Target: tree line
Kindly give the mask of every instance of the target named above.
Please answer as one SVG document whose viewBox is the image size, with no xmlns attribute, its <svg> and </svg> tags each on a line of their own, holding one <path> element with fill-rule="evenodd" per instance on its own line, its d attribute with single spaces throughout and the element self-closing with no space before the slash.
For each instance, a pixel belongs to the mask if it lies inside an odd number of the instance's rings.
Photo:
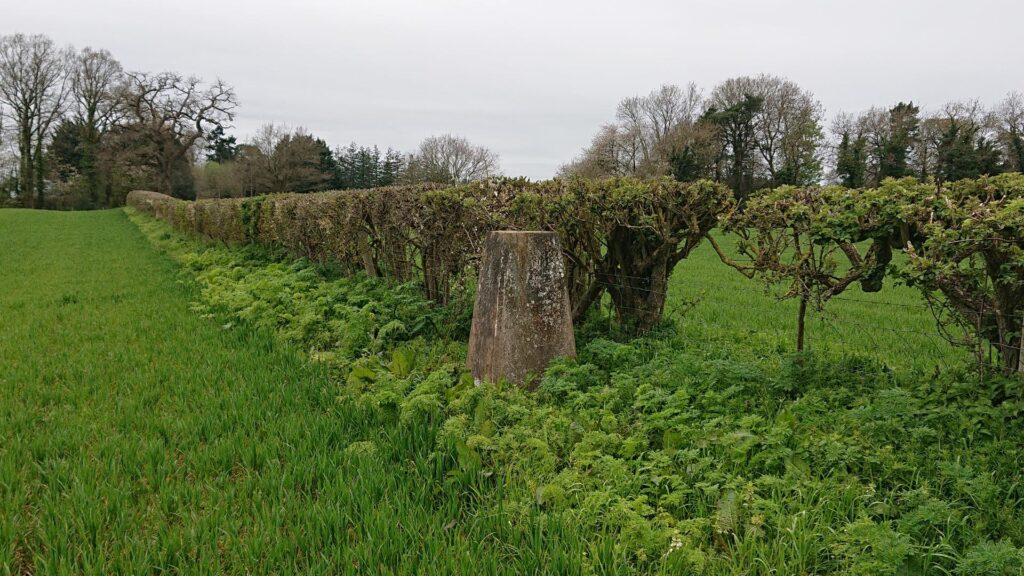
<svg viewBox="0 0 1024 576">
<path fill-rule="evenodd" d="M 95 208 L 121 205 L 130 189 L 152 189 L 180 198 L 248 196 L 277 191 L 309 192 L 318 190 L 375 187 L 398 183 L 431 182 L 455 184 L 500 174 L 499 155 L 453 134 L 428 137 L 413 154 L 355 145 L 334 148 L 302 128 L 291 130 L 267 123 L 243 144 L 228 132 L 239 104 L 235 89 L 220 79 L 210 82 L 172 72 L 155 73 L 127 71 L 110 52 L 101 49 L 61 47 L 44 35 L 11 34 L 0 37 L 0 203 L 39 208 Z"/>
<path fill-rule="evenodd" d="M 686 86 L 664 85 L 645 96 L 626 97 L 618 105 L 614 121 L 604 125 L 578 157 L 560 168 L 560 175 L 592 177 L 625 176 L 671 176 L 683 182 L 706 178 L 727 184 L 741 200 L 755 190 L 786 185 L 801 186 L 835 182 L 851 188 L 876 187 L 886 178 L 912 177 L 940 182 L 1020 171 L 1024 165 L 1024 97 L 1015 91 L 991 108 L 978 101 L 954 102 L 927 114 L 910 100 L 885 108 L 876 107 L 857 114 L 839 113 L 827 128 L 824 108 L 811 92 L 783 77 L 764 74 L 726 79 L 707 94 L 692 82 Z"/>
<path fill-rule="evenodd" d="M 121 205 L 129 189 L 153 189 L 179 198 L 252 196 L 270 192 L 363 188 L 421 182 L 462 183 L 500 174 L 499 156 L 454 134 L 429 137 L 412 153 L 355 144 L 336 148 L 304 129 L 267 123 L 243 143 L 229 133 L 239 101 L 232 87 L 219 79 L 209 82 L 172 72 L 154 73 L 126 71 L 107 50 L 62 48 L 43 35 L 0 35 L 0 202 L 32 207 L 87 208 Z M 707 93 L 695 85 L 665 85 L 647 95 L 625 98 L 617 106 L 614 121 L 603 126 L 579 156 L 560 168 L 559 175 L 598 178 L 614 176 L 654 177 L 670 176 L 682 182 L 708 179 L 728 185 L 740 201 L 761 188 L 836 183 L 850 188 L 877 187 L 884 179 L 910 177 L 941 182 L 1021 170 L 1024 165 L 1024 96 L 1015 92 L 989 108 L 978 101 L 954 102 L 927 113 L 911 100 L 854 114 L 839 113 L 826 129 L 826 110 L 810 91 L 785 78 L 765 74 L 726 79 Z"/>
<path fill-rule="evenodd" d="M 0 108 L 5 123 L 2 135 L 5 154 L 0 194 L 6 199 L 28 207 L 70 207 L 87 208 L 122 204 L 126 191 L 138 187 L 149 187 L 186 196 L 191 187 L 190 168 L 193 150 L 209 133 L 231 121 L 238 101 L 232 87 L 219 80 L 211 83 L 169 72 L 156 74 L 126 71 L 107 50 L 61 48 L 46 36 L 15 34 L 0 37 Z"/>
<path fill-rule="evenodd" d="M 325 140 L 314 136 L 302 128 L 292 130 L 272 122 L 261 126 L 252 138 L 241 144 L 218 128 L 210 136 L 205 148 L 205 161 L 193 166 L 196 196 L 202 198 L 248 197 L 267 193 L 286 191 L 303 193 L 328 190 L 361 189 L 426 182 L 456 185 L 500 174 L 499 158 L 495 153 L 481 146 L 474 145 L 464 138 L 448 134 L 426 138 L 414 153 L 406 154 L 390 148 L 382 151 L 376 146 L 362 146 L 352 143 L 345 147 L 331 148 Z"/>
</svg>

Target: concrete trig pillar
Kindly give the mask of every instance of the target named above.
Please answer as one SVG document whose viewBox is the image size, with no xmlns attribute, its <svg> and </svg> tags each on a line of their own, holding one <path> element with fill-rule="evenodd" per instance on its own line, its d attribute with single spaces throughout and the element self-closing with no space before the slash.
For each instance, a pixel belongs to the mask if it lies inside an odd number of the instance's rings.
<svg viewBox="0 0 1024 576">
<path fill-rule="evenodd" d="M 564 261 L 557 235 L 552 232 L 499 231 L 490 233 L 485 243 L 478 283 L 471 330 L 467 363 L 476 382 L 496 382 L 501 379 L 530 388 L 536 387 L 537 380 L 526 381 L 528 375 L 540 376 L 551 360 L 557 357 L 575 356 L 575 344 L 570 306 L 565 283 Z"/>
</svg>

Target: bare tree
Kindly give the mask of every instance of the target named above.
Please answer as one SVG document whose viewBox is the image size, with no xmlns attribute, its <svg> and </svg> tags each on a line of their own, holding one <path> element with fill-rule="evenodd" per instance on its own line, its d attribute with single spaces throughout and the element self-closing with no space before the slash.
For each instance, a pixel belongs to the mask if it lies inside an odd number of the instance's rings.
<svg viewBox="0 0 1024 576">
<path fill-rule="evenodd" d="M 807 185 L 817 183 L 821 177 L 821 160 L 819 151 L 823 138 L 821 123 L 824 115 L 823 108 L 810 92 L 802 89 L 792 81 L 776 77 L 767 77 L 764 108 L 759 119 L 760 147 L 774 185 L 784 184 Z"/>
<path fill-rule="evenodd" d="M 91 206 L 97 206 L 100 188 L 99 165 L 100 146 L 103 136 L 117 120 L 124 108 L 118 105 L 118 94 L 122 87 L 125 75 L 120 64 L 107 50 L 94 50 L 87 47 L 75 57 L 71 74 L 75 119 L 81 131 L 82 164 Z"/>
<path fill-rule="evenodd" d="M 170 194 L 175 192 L 175 175 L 195 144 L 217 126 L 224 126 L 233 119 L 237 101 L 233 89 L 219 79 L 209 86 L 204 86 L 199 79 L 168 72 L 157 74 L 131 72 L 126 75 L 126 81 L 121 100 L 127 123 L 126 131 L 135 143 L 140 157 L 155 170 L 161 190 Z"/>
<path fill-rule="evenodd" d="M 703 99 L 702 93 L 695 84 L 691 82 L 684 88 L 674 85 L 664 85 L 649 94 L 641 104 L 646 116 L 647 128 L 656 140 L 662 140 L 667 137 L 672 130 L 681 123 L 693 123 L 701 111 Z"/>
<path fill-rule="evenodd" d="M 499 155 L 483 146 L 474 145 L 462 137 L 447 134 L 429 137 L 421 143 L 417 152 L 410 157 L 406 179 L 413 181 L 434 182 L 449 184 L 464 183 L 500 174 Z"/>
<path fill-rule="evenodd" d="M 577 176 L 587 178 L 598 178 L 635 174 L 639 158 L 639 144 L 633 133 L 615 124 L 609 124 L 602 127 L 592 140 L 590 145 L 576 158 L 559 168 L 559 176 L 564 177 Z"/>
<path fill-rule="evenodd" d="M 72 72 L 72 91 L 75 101 L 75 114 L 87 129 L 101 134 L 115 121 L 120 110 L 117 105 L 117 93 L 124 79 L 123 66 L 106 50 L 96 50 L 86 47 L 75 57 Z"/>
<path fill-rule="evenodd" d="M 251 140 L 242 147 L 239 161 L 242 173 L 247 177 L 246 193 L 261 193 L 286 191 L 305 192 L 326 188 L 332 176 L 322 169 L 321 160 L 326 144 L 319 142 L 301 127 L 293 131 L 282 126 L 268 123 L 261 126 Z"/>
<path fill-rule="evenodd" d="M 1024 172 L 1024 96 L 1018 92 L 1012 92 L 997 106 L 993 113 L 993 123 L 1006 160 L 1006 166 L 1009 171 Z"/>
<path fill-rule="evenodd" d="M 749 98 L 755 98 L 759 105 L 749 117 L 749 122 L 738 126 L 738 133 L 724 146 L 731 155 L 738 170 L 749 171 L 754 179 L 762 178 L 769 184 L 775 186 L 783 184 L 807 185 L 818 182 L 821 175 L 819 148 L 822 141 L 821 123 L 824 109 L 810 92 L 803 90 L 795 83 L 782 77 L 762 74 L 757 76 L 746 76 L 728 79 L 715 88 L 711 96 L 711 104 L 719 111 L 735 111 Z"/>
<path fill-rule="evenodd" d="M 604 125 L 580 157 L 560 168 L 560 174 L 599 177 L 624 175 L 643 176 L 655 176 L 667 174 L 670 170 L 670 159 L 686 133 L 686 128 L 695 125 L 703 104 L 702 94 L 695 84 L 691 83 L 684 88 L 674 85 L 664 85 L 645 96 L 634 96 L 623 99 L 616 109 L 616 123 Z"/>
<path fill-rule="evenodd" d="M 44 145 L 55 122 L 64 112 L 70 90 L 69 71 L 70 50 L 58 48 L 49 38 L 39 35 L 14 34 L 0 37 L 0 102 L 6 105 L 3 110 L 16 129 L 19 160 L 20 194 L 31 196 L 34 191 L 33 206 L 42 207 L 44 199 Z"/>
</svg>

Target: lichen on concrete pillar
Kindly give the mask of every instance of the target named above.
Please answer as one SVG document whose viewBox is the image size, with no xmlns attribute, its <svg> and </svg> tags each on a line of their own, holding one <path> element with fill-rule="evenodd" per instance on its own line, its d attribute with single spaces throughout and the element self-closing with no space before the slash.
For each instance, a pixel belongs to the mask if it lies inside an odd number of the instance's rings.
<svg viewBox="0 0 1024 576">
<path fill-rule="evenodd" d="M 477 383 L 503 380 L 529 388 L 535 387 L 540 376 L 553 358 L 575 356 L 575 343 L 570 306 L 565 283 L 565 268 L 558 236 L 552 232 L 499 231 L 490 233 L 485 243 L 478 283 L 471 330 L 467 365 Z"/>
</svg>

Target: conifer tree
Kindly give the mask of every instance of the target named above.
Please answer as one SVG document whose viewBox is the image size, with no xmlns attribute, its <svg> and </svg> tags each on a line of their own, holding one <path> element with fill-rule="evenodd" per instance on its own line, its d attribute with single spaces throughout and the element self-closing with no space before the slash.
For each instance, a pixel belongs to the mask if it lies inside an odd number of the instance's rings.
<svg viewBox="0 0 1024 576">
<path fill-rule="evenodd" d="M 907 103 L 901 102 L 889 110 L 889 120 L 888 133 L 884 135 L 880 142 L 880 146 L 878 151 L 879 181 L 887 177 L 900 178 L 910 175 L 909 160 L 911 151 L 916 142 L 920 125 L 919 108 L 911 102 Z"/>
<path fill-rule="evenodd" d="M 866 142 L 862 135 L 858 135 L 851 140 L 849 132 L 844 130 L 837 152 L 837 161 L 836 172 L 843 186 L 850 188 L 859 188 L 864 186 L 865 182 L 867 169 L 865 152 Z"/>
</svg>

